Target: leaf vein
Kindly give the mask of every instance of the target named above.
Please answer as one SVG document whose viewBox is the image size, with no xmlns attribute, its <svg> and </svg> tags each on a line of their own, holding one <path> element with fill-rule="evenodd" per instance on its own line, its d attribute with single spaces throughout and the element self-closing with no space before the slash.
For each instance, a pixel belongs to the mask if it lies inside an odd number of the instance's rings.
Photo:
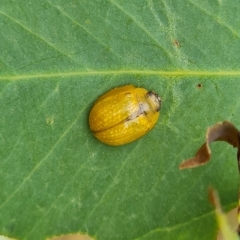
<svg viewBox="0 0 240 240">
<path fill-rule="evenodd" d="M 140 23 L 128 12 L 122 7 L 119 4 L 112 0 L 110 0 L 108 1 L 112 3 L 112 5 L 113 5 L 117 8 L 127 16 L 131 18 L 135 23 L 148 37 L 152 39 L 155 43 L 165 54 L 167 56 L 170 58 L 171 58 L 169 54 L 163 47 L 155 37 Z"/>
<path fill-rule="evenodd" d="M 18 191 L 24 186 L 26 182 L 30 180 L 32 176 L 41 166 L 49 157 L 54 151 L 59 144 L 70 131 L 77 121 L 80 115 L 82 114 L 83 110 L 82 108 L 81 110 L 75 119 L 65 130 L 61 135 L 54 145 L 53 146 L 40 161 L 36 165 L 29 174 L 25 177 L 21 183 L 9 196 L 5 201 L 1 203 L 0 208 L 1 209 L 9 200 L 13 198 Z"/>
<path fill-rule="evenodd" d="M 227 71 L 221 70 L 223 71 L 207 71 L 181 70 L 175 71 L 153 70 L 140 70 L 135 69 L 131 70 L 90 70 L 86 71 L 66 72 L 46 73 L 38 74 L 20 75 L 0 76 L 0 80 L 8 80 L 13 81 L 20 80 L 33 79 L 40 78 L 47 79 L 45 78 L 66 77 L 78 76 L 105 75 L 131 75 L 158 76 L 179 76 L 177 77 L 186 76 L 200 76 L 204 77 L 214 76 L 223 77 L 227 76 L 238 77 L 240 76 L 240 70 Z"/>
<path fill-rule="evenodd" d="M 48 2 L 51 6 L 57 9 L 60 13 L 71 21 L 86 32 L 93 38 L 99 42 L 100 44 L 111 52 L 116 56 L 120 58 L 123 58 L 121 57 L 116 53 L 107 45 L 103 42 L 95 35 L 85 27 L 81 24 L 70 17 L 63 9 L 58 6 L 53 5 L 51 2 Z"/>
<path fill-rule="evenodd" d="M 84 222 L 83 225 L 86 225 L 87 221 L 96 210 L 101 204 L 109 191 L 110 191 L 115 184 L 116 181 L 119 175 L 122 171 L 128 162 L 129 160 L 129 158 L 135 149 L 136 149 L 138 145 L 138 143 L 129 155 L 128 153 L 128 155 L 124 161 L 122 163 L 112 180 L 111 184 L 107 187 L 100 200 L 92 209 L 87 217 Z"/>
<path fill-rule="evenodd" d="M 16 24 L 21 27 L 26 31 L 42 41 L 43 42 L 52 48 L 56 51 L 69 58 L 72 58 L 69 55 L 64 52 L 63 52 L 51 43 L 49 42 L 45 39 L 39 35 L 34 32 L 30 29 L 22 24 L 22 23 L 5 13 L 1 11 L 0 10 L 0 14 L 1 14 Z"/>
<path fill-rule="evenodd" d="M 227 24 L 221 20 L 218 20 L 218 17 L 216 16 L 212 13 L 203 8 L 195 2 L 194 2 L 190 0 L 187 1 L 203 12 L 207 15 L 211 17 L 215 22 L 229 30 L 231 33 L 239 38 L 240 38 L 240 34 L 235 30 L 232 28 Z"/>
</svg>

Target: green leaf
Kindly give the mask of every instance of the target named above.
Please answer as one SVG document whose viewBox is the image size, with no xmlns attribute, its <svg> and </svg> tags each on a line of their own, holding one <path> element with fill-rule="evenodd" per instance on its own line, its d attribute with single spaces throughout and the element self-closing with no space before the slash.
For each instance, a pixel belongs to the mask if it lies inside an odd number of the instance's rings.
<svg viewBox="0 0 240 240">
<path fill-rule="evenodd" d="M 240 8 L 237 0 L 230 1 L 214 0 L 204 1 L 108 0 L 86 0 L 16 1 L 0 0 L 0 203 L 0 234 L 21 239 L 43 239 L 51 236 L 78 232 L 85 233 L 100 240 L 195 239 L 215 239 L 217 228 L 213 208 L 206 198 L 209 184 L 218 190 L 224 210 L 236 207 L 238 198 L 238 174 L 235 149 L 224 143 L 211 144 L 212 155 L 210 163 L 197 169 L 179 171 L 178 167 L 182 160 L 193 156 L 204 139 L 206 129 L 218 121 L 229 120 L 240 128 L 239 80 L 240 76 Z M 121 147 L 113 147 L 102 144 L 94 138 L 88 127 L 88 115 L 92 105 L 99 96 L 111 88 L 129 83 L 157 92 L 163 100 L 161 116 L 155 128 L 140 140 Z"/>
</svg>

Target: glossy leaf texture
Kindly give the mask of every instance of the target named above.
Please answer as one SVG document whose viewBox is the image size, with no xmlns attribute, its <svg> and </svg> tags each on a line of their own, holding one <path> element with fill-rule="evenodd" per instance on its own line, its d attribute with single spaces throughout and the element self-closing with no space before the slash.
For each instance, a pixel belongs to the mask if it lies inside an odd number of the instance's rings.
<svg viewBox="0 0 240 240">
<path fill-rule="evenodd" d="M 228 1 L 202 0 L 176 1 L 138 0 L 82 0 L 16 1 L 0 0 L 0 213 L 0 234 L 19 239 L 43 239 L 57 235 L 81 232 L 99 240 L 130 240 L 215 239 L 217 228 L 213 207 L 208 203 L 207 190 L 210 184 L 218 191 L 224 211 L 237 206 L 238 196 L 238 173 L 235 148 L 220 142 L 211 144 L 212 156 L 209 164 L 187 171 L 179 171 L 178 167 L 182 160 L 194 155 L 196 150 L 205 139 L 206 129 L 217 122 L 227 120 L 240 129 L 240 28 L 240 6 L 237 0 Z M 138 141 L 119 147 L 110 147 L 96 140 L 89 129 L 88 122 L 89 111 L 96 99 L 111 88 L 129 84 L 155 91 L 162 97 L 162 108 L 160 118 L 154 129 Z"/>
</svg>

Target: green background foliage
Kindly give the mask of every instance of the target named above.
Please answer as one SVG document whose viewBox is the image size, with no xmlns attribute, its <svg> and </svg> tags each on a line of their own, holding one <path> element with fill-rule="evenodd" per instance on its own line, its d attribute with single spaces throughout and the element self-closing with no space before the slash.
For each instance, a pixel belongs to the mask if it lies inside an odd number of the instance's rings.
<svg viewBox="0 0 240 240">
<path fill-rule="evenodd" d="M 191 170 L 179 171 L 178 166 L 182 160 L 191 157 L 204 141 L 207 127 L 223 120 L 229 120 L 240 127 L 239 79 L 240 75 L 240 6 L 237 1 L 211 0 L 168 1 L 164 0 L 58 0 L 40 1 L 0 0 L 0 208 L 0 234 L 21 239 L 43 239 L 51 236 L 77 232 L 86 233 L 99 240 L 196 239 L 215 239 L 217 230 L 213 208 L 207 200 L 207 190 L 210 184 L 217 189 L 225 210 L 236 206 L 238 197 L 238 174 L 235 149 L 222 142 L 212 143 L 212 159 L 207 165 Z M 94 101 L 107 90 L 129 83 L 157 92 L 163 100 L 161 116 L 155 128 L 140 140 L 121 147 L 113 147 L 102 144 L 93 137 L 88 126 L 88 115 Z"/>
</svg>

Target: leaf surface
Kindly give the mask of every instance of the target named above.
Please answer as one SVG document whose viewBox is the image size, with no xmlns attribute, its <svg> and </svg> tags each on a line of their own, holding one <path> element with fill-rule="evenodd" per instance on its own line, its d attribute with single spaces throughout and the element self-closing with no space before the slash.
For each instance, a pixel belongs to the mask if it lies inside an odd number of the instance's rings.
<svg viewBox="0 0 240 240">
<path fill-rule="evenodd" d="M 204 139 L 206 129 L 218 121 L 228 120 L 240 127 L 239 79 L 240 75 L 240 12 L 238 1 L 196 1 L 92 0 L 13 1 L 1 0 L 0 5 L 0 162 L 0 234 L 21 239 L 42 239 L 57 235 L 80 232 L 101 240 L 192 239 L 215 239 L 217 230 L 213 209 L 206 198 L 209 184 L 217 188 L 224 210 L 237 206 L 238 174 L 235 149 L 223 143 L 213 143 L 211 162 L 200 168 L 187 171 L 179 171 L 178 166 L 183 160 L 192 156 Z M 109 89 L 129 83 L 157 92 L 161 96 L 163 103 L 160 118 L 155 128 L 140 140 L 121 147 L 112 147 L 102 144 L 94 138 L 88 127 L 88 115 L 92 105 L 97 98 Z"/>
</svg>

